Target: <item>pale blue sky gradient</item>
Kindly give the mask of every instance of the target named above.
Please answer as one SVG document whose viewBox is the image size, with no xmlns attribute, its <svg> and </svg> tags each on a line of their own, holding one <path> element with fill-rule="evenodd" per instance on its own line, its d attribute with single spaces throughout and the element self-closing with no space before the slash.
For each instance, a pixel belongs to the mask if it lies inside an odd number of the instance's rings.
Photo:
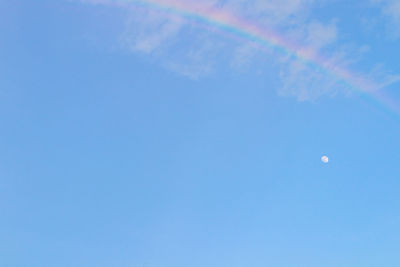
<svg viewBox="0 0 400 267">
<path fill-rule="evenodd" d="M 0 267 L 81 266 L 172 267 L 301 267 L 333 267 L 400 266 L 400 124 L 399 115 L 351 92 L 319 92 L 308 100 L 299 102 L 296 91 L 282 96 L 280 68 L 285 69 L 284 62 L 276 63 L 281 55 L 265 54 L 251 58 L 238 69 L 227 60 L 233 56 L 224 47 L 232 49 L 239 41 L 220 35 L 210 37 L 210 43 L 222 43 L 222 50 L 212 48 L 210 57 L 189 64 L 209 64 L 213 68 L 193 79 L 170 65 L 175 55 L 182 64 L 185 46 L 190 46 L 190 33 L 184 32 L 167 40 L 175 44 L 149 54 L 127 48 L 123 39 L 137 31 L 124 28 L 135 14 L 105 6 L 96 6 L 73 1 L 16 1 L 0 0 Z M 369 46 L 369 54 L 350 66 L 357 72 L 368 73 L 377 63 L 390 73 L 400 73 L 398 48 L 400 40 L 393 30 L 396 20 L 381 10 L 391 1 L 375 3 L 335 1 L 314 4 L 307 21 L 336 22 L 338 40 L 325 51 L 337 51 L 347 46 L 351 52 L 364 45 Z M 393 83 L 384 91 L 400 102 L 399 84 Z M 328 155 L 331 161 L 324 165 L 319 158 Z M 205 32 L 208 28 L 197 28 L 196 32 Z"/>
</svg>

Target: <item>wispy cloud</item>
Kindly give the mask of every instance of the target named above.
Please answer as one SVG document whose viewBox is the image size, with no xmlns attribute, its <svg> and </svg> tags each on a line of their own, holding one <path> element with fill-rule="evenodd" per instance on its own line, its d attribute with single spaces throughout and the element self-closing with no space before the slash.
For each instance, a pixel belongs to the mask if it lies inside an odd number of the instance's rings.
<svg viewBox="0 0 400 267">
<path fill-rule="evenodd" d="M 391 24 L 390 31 L 391 36 L 396 38 L 400 38 L 400 1 L 398 0 L 371 0 L 373 4 L 374 4 L 380 7 L 382 15 L 386 16 L 389 20 Z"/>
<path fill-rule="evenodd" d="M 253 65 L 262 63 L 266 66 L 274 66 L 277 76 L 281 81 L 281 86 L 278 90 L 279 94 L 296 97 L 300 100 L 311 100 L 323 95 L 333 95 L 349 91 L 349 86 L 337 77 L 326 72 L 317 70 L 296 57 L 273 53 L 273 49 L 261 45 L 250 40 L 235 36 L 205 23 L 200 23 L 173 12 L 146 7 L 145 5 L 134 5 L 135 1 L 101 0 L 81 0 L 86 3 L 119 6 L 129 11 L 126 20 L 126 26 L 121 35 L 121 45 L 133 52 L 146 54 L 154 58 L 162 65 L 171 70 L 191 78 L 196 79 L 215 71 L 218 66 L 226 67 L 230 66 L 236 69 L 251 69 Z M 339 39 L 340 31 L 337 26 L 337 20 L 333 18 L 327 21 L 321 21 L 312 16 L 314 0 L 234 0 L 205 0 L 200 2 L 191 0 L 162 0 L 167 4 L 178 4 L 182 1 L 186 3 L 193 3 L 193 8 L 206 9 L 211 8 L 254 22 L 261 28 L 273 29 L 289 41 L 295 43 L 305 51 L 309 50 L 314 54 L 329 55 L 326 60 L 332 66 L 345 69 L 350 68 L 369 50 L 365 45 L 350 49 Z M 374 79 L 376 89 L 398 80 L 397 76 L 389 75 L 379 67 L 364 75 L 363 79 Z M 378 2 L 385 2 L 386 7 L 400 2 L 386 0 L 372 0 Z M 393 11 L 394 19 L 397 13 Z M 226 62 L 224 66 L 221 62 Z"/>
<path fill-rule="evenodd" d="M 141 9 L 139 13 L 132 10 L 127 19 L 125 30 L 123 32 L 121 38 L 121 43 L 127 48 L 136 52 L 151 53 L 158 48 L 169 44 L 173 38 L 177 36 L 181 29 L 184 23 L 180 17 L 171 15 L 167 16 L 164 14 L 160 14 L 160 12 L 148 9 Z"/>
</svg>

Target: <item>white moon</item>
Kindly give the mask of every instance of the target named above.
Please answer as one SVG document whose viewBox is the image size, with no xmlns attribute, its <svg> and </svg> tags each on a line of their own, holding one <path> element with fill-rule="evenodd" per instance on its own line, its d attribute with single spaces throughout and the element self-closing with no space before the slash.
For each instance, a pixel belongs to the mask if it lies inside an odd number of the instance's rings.
<svg viewBox="0 0 400 267">
<path fill-rule="evenodd" d="M 327 156 L 323 156 L 322 155 L 321 160 L 323 163 L 328 163 L 329 162 L 329 158 Z"/>
</svg>

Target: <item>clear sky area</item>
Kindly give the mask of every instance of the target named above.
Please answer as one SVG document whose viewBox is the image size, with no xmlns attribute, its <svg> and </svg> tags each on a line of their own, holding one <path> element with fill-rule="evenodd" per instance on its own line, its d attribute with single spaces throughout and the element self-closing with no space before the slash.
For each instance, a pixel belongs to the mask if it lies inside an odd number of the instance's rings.
<svg viewBox="0 0 400 267">
<path fill-rule="evenodd" d="M 396 0 L 139 0 L 0 0 L 0 267 L 7 267 L 369 267 L 399 267 L 400 261 L 400 2 Z"/>
</svg>

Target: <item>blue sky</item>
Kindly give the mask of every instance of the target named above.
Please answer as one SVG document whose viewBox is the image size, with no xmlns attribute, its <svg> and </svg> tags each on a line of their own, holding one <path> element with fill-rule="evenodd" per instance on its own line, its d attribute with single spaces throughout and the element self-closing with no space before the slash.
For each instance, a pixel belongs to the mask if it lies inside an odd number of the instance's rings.
<svg viewBox="0 0 400 267">
<path fill-rule="evenodd" d="M 0 0 L 0 266 L 127 266 L 131 267 L 316 266 L 400 266 L 398 252 L 400 248 L 400 139 L 400 114 L 368 96 L 344 86 L 330 76 L 303 65 L 299 61 L 223 32 L 211 25 L 199 25 L 179 16 L 145 8 L 121 8 L 107 2 L 100 4 L 95 1 L 49 1 Z M 399 88 L 400 2 L 395 0 L 354 1 L 328 0 L 215 1 L 207 0 L 204 5 L 220 4 L 220 8 L 277 30 L 284 36 L 316 51 L 341 66 L 379 84 L 388 83 L 380 91 L 397 104 L 400 100 Z M 320 161 L 322 155 L 329 156 L 329 164 Z"/>
</svg>

